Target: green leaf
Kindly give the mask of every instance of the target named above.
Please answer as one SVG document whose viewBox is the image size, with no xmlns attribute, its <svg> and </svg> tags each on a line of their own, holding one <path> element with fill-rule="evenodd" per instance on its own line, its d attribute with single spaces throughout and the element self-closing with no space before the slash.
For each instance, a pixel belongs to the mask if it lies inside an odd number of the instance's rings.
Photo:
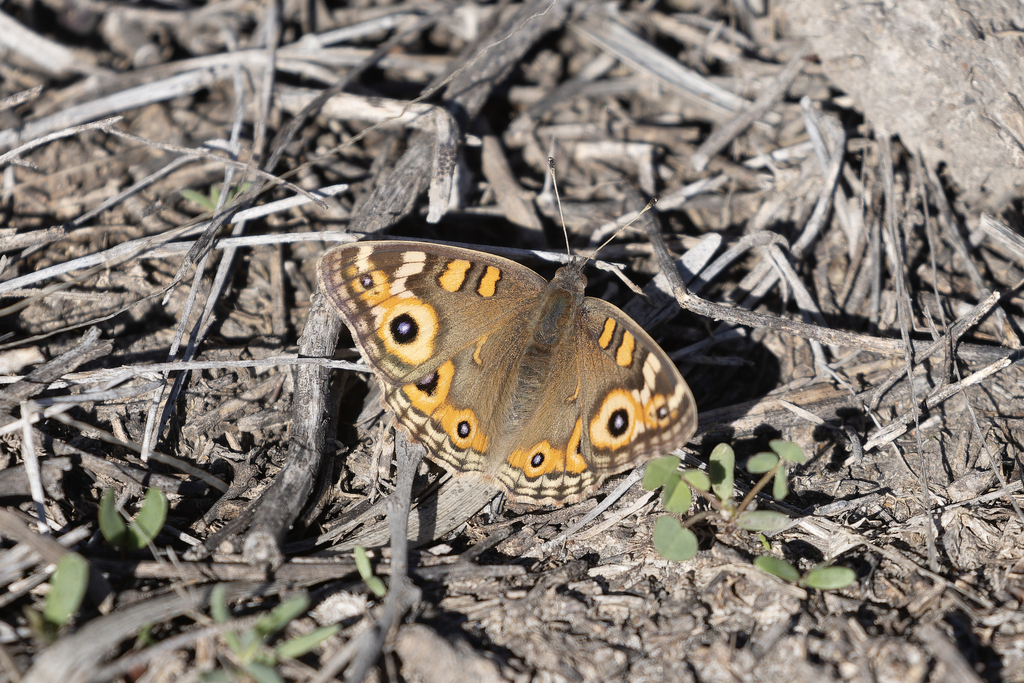
<svg viewBox="0 0 1024 683">
<path fill-rule="evenodd" d="M 758 533 L 758 540 L 766 552 L 771 550 L 770 543 L 763 533 Z"/>
<path fill-rule="evenodd" d="M 232 191 L 229 197 L 229 201 L 233 200 L 237 196 L 246 192 L 251 188 L 252 184 L 251 182 L 243 182 L 236 186 Z"/>
<path fill-rule="evenodd" d="M 757 474 L 762 474 L 771 470 L 779 462 L 779 455 L 769 452 L 760 452 L 751 457 L 747 463 L 746 468 L 750 473 Z"/>
<path fill-rule="evenodd" d="M 763 571 L 791 583 L 797 583 L 800 579 L 800 575 L 796 568 L 792 565 L 785 561 L 774 557 L 766 556 L 762 556 L 754 559 L 753 564 Z"/>
<path fill-rule="evenodd" d="M 43 616 L 46 621 L 58 628 L 67 624 L 80 607 L 88 585 L 89 563 L 80 555 L 74 552 L 65 554 L 58 562 L 56 570 L 50 578 L 51 589 L 46 598 Z"/>
<path fill-rule="evenodd" d="M 315 629 L 304 635 L 293 638 L 281 643 L 275 647 L 279 659 L 298 658 L 311 651 L 327 639 L 340 632 L 341 628 L 340 624 L 333 624 Z"/>
<path fill-rule="evenodd" d="M 736 524 L 741 528 L 752 531 L 777 531 L 786 527 L 791 521 L 789 517 L 783 513 L 769 510 L 744 511 L 736 517 Z"/>
<path fill-rule="evenodd" d="M 372 567 L 364 547 L 360 545 L 356 545 L 354 549 L 354 557 L 357 570 L 361 577 L 364 581 L 373 575 Z"/>
<path fill-rule="evenodd" d="M 842 566 L 828 566 L 814 569 L 801 581 L 801 585 L 820 590 L 834 590 L 847 587 L 856 580 L 856 574 L 852 569 Z"/>
<path fill-rule="evenodd" d="M 653 534 L 654 545 L 660 555 L 666 559 L 674 561 L 684 561 L 692 558 L 696 553 L 698 548 L 696 536 L 688 529 L 684 529 L 675 517 L 667 515 L 658 518 L 655 523 Z"/>
<path fill-rule="evenodd" d="M 354 550 L 354 556 L 357 570 L 366 585 L 373 593 L 379 597 L 386 595 L 387 589 L 383 581 L 374 575 L 371 567 L 370 562 L 365 550 L 362 546 L 357 545 Z"/>
<path fill-rule="evenodd" d="M 106 541 L 119 548 L 124 547 L 125 540 L 127 533 L 127 525 L 122 517 L 116 509 L 116 494 L 114 488 L 108 488 L 103 492 L 98 512 L 98 520 L 101 532 Z"/>
<path fill-rule="evenodd" d="M 181 190 L 181 196 L 197 204 L 206 209 L 212 211 L 216 209 L 215 204 L 211 202 L 210 198 L 192 189 Z"/>
<path fill-rule="evenodd" d="M 703 471 L 692 469 L 684 471 L 681 476 L 682 479 L 698 490 L 706 492 L 710 491 L 711 483 L 707 475 Z"/>
<path fill-rule="evenodd" d="M 226 623 L 230 618 L 230 612 L 228 609 L 225 597 L 226 593 L 226 587 L 222 584 L 217 584 L 210 593 L 210 609 L 211 615 L 215 623 Z"/>
<path fill-rule="evenodd" d="M 363 580 L 370 590 L 378 597 L 384 597 L 387 593 L 387 588 L 384 582 L 376 576 L 371 576 Z"/>
<path fill-rule="evenodd" d="M 789 491 L 787 471 L 785 467 L 781 467 L 775 474 L 773 485 L 773 496 L 777 501 L 781 501 L 787 496 Z"/>
<path fill-rule="evenodd" d="M 790 462 L 797 464 L 801 464 L 805 463 L 807 459 L 805 453 L 796 443 L 779 439 L 769 441 L 770 448 L 782 458 Z"/>
<path fill-rule="evenodd" d="M 254 628 L 261 637 L 273 634 L 285 627 L 289 622 L 305 613 L 309 606 L 309 599 L 307 595 L 301 594 L 292 597 L 279 604 L 271 611 L 262 615 L 257 621 Z"/>
<path fill-rule="evenodd" d="M 683 483 L 677 475 L 672 483 L 666 485 L 662 498 L 663 505 L 666 511 L 676 513 L 684 513 L 688 511 L 692 503 L 692 495 L 690 487 Z"/>
<path fill-rule="evenodd" d="M 674 490 L 680 483 L 681 479 L 678 473 L 673 473 L 667 477 L 663 484 L 661 499 L 664 506 Z"/>
<path fill-rule="evenodd" d="M 728 444 L 720 443 L 713 450 L 709 459 L 709 473 L 712 491 L 723 503 L 730 499 L 733 494 L 735 459 L 735 452 Z"/>
<path fill-rule="evenodd" d="M 129 550 L 137 550 L 147 547 L 156 537 L 162 529 L 167 517 L 168 502 L 165 494 L 159 489 L 152 487 L 147 490 L 143 505 L 135 520 L 129 525 L 125 548 Z"/>
<path fill-rule="evenodd" d="M 284 683 L 283 677 L 272 667 L 257 663 L 250 663 L 243 667 L 245 672 L 257 683 Z"/>
<path fill-rule="evenodd" d="M 646 466 L 642 484 L 645 490 L 651 491 L 666 484 L 672 474 L 675 474 L 681 462 L 677 456 L 667 455 L 658 458 L 649 462 Z"/>
</svg>

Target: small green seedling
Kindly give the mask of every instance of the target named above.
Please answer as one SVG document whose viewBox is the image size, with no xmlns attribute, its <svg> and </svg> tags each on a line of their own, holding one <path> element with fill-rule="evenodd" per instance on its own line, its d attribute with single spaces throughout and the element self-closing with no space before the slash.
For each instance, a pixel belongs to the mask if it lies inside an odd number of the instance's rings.
<svg viewBox="0 0 1024 683">
<path fill-rule="evenodd" d="M 369 559 L 365 550 L 362 546 L 357 545 L 354 550 L 354 556 L 357 570 L 365 584 L 377 597 L 384 597 L 387 592 L 387 588 L 383 581 L 378 577 L 374 575 Z"/>
<path fill-rule="evenodd" d="M 127 552 L 138 550 L 146 547 L 156 538 L 166 521 L 168 506 L 166 495 L 157 488 L 148 488 L 140 513 L 128 525 L 116 508 L 116 495 L 114 489 L 106 489 L 102 497 L 98 513 L 99 525 L 102 534 L 107 541 Z"/>
<path fill-rule="evenodd" d="M 301 657 L 341 630 L 340 625 L 336 624 L 317 628 L 304 635 L 289 639 L 272 648 L 266 645 L 266 640 L 287 626 L 289 622 L 305 613 L 309 606 L 309 597 L 303 594 L 292 597 L 261 616 L 253 626 L 238 632 L 230 631 L 225 632 L 223 638 L 234 657 L 232 662 L 223 664 L 224 668 L 209 671 L 201 675 L 200 679 L 209 683 L 250 679 L 259 683 L 284 683 L 284 679 L 277 671 L 277 667 L 283 660 Z M 225 598 L 225 587 L 218 584 L 213 590 L 210 600 L 211 615 L 216 623 L 226 623 L 231 617 Z"/>
<path fill-rule="evenodd" d="M 763 571 L 785 581 L 799 586 L 823 590 L 835 590 L 847 587 L 856 580 L 856 575 L 853 570 L 847 567 L 824 564 L 820 564 L 814 567 L 802 576 L 794 566 L 783 560 L 769 556 L 762 556 L 754 559 L 753 564 Z"/>
<path fill-rule="evenodd" d="M 734 486 L 735 452 L 728 444 L 718 444 L 710 455 L 708 473 L 693 469 L 677 472 L 681 460 L 673 456 L 664 456 L 649 463 L 642 483 L 649 491 L 663 485 L 662 503 L 667 511 L 679 514 L 687 512 L 692 504 L 692 492 L 696 492 L 710 502 L 719 516 L 727 522 L 749 531 L 775 531 L 783 528 L 791 521 L 784 513 L 767 510 L 748 510 L 756 495 L 771 479 L 775 481 L 773 492 L 779 501 L 788 493 L 785 464 L 789 462 L 802 463 L 807 459 L 798 445 L 780 440 L 769 442 L 773 452 L 756 454 L 748 464 L 748 471 L 764 475 L 738 505 L 733 498 Z M 692 516 L 683 523 L 672 517 L 663 517 L 656 521 L 654 536 L 655 547 L 664 558 L 675 560 L 685 560 L 695 556 L 697 548 L 696 537 L 689 528 L 709 515 L 707 511 Z"/>
<path fill-rule="evenodd" d="M 181 191 L 181 196 L 201 206 L 208 211 L 215 211 L 220 198 L 220 186 L 216 184 L 210 186 L 208 197 L 192 189 L 185 189 Z M 251 183 L 244 182 L 232 188 L 225 203 L 226 204 L 230 203 L 236 196 L 245 192 L 251 187 Z"/>
<path fill-rule="evenodd" d="M 89 569 L 88 562 L 78 553 L 67 553 L 57 562 L 56 569 L 49 579 L 50 589 L 45 600 L 45 605 L 41 613 L 26 607 L 24 613 L 33 633 L 40 641 L 51 643 L 55 641 L 59 630 L 69 623 L 80 607 L 88 585 Z"/>
</svg>

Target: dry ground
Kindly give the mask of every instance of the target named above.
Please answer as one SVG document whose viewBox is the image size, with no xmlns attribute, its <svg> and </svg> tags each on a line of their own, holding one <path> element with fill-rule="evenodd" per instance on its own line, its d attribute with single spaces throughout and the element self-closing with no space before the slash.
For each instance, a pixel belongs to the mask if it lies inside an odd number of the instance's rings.
<svg viewBox="0 0 1024 683">
<path fill-rule="evenodd" d="M 875 65 L 871 35 L 891 59 L 912 11 L 870 30 L 871 15 L 845 31 L 839 5 L 681 0 L 610 5 L 548 0 L 475 5 L 432 2 L 137 4 L 21 0 L 0 7 L 0 166 L 4 174 L 0 236 L 0 427 L 0 533 L 0 680 L 177 680 L 239 663 L 209 619 L 209 587 L 225 584 L 238 623 L 303 590 L 314 604 L 284 636 L 339 622 L 342 630 L 311 653 L 276 667 L 288 680 L 730 681 L 1024 681 L 1024 540 L 1020 342 L 1024 253 L 1013 127 L 1011 85 L 989 106 L 988 60 L 933 39 L 975 75 L 974 98 L 925 97 L 909 66 L 902 81 Z M 615 478 L 591 499 L 559 509 L 501 504 L 482 483 L 421 465 L 415 479 L 410 556 L 388 550 L 387 500 L 402 501 L 410 470 L 393 464 L 394 438 L 367 367 L 323 360 L 359 361 L 349 337 L 316 293 L 316 259 L 331 244 L 373 232 L 496 248 L 550 277 L 555 266 L 530 249 L 565 255 L 547 169 L 553 155 L 572 248 L 584 254 L 653 195 L 659 206 L 600 253 L 648 293 L 640 300 L 614 274 L 590 268 L 588 292 L 627 308 L 677 361 L 700 407 L 700 429 L 683 454 L 696 467 L 719 441 L 732 443 L 742 461 L 779 436 L 799 443 L 809 456 L 783 506 L 795 525 L 765 540 L 721 525 L 698 524 L 702 550 L 692 562 L 667 562 L 652 548 L 651 528 L 662 511 L 658 497 Z M 101 492 L 114 486 L 130 514 L 148 485 L 162 489 L 171 501 L 167 524 L 151 551 L 124 555 L 99 538 L 96 513 Z M 49 568 L 69 548 L 88 558 L 95 579 L 75 621 L 50 645 L 33 638 L 22 609 L 42 606 Z M 820 592 L 782 583 L 751 566 L 764 553 L 807 567 L 826 560 L 854 568 L 858 582 L 842 591 Z M 965 3 L 955 21 L 936 8 L 932 30 L 975 30 L 978 50 L 995 45 L 1020 59 L 1019 28 L 1005 36 L 998 21 L 967 21 L 999 3 Z M 354 571 L 352 547 L 377 548 L 375 570 L 393 586 L 387 602 L 372 595 Z M 210 197 L 245 181 L 239 203 L 271 209 L 240 221 L 234 205 L 211 211 L 186 189 Z M 674 287 L 645 230 L 654 227 L 691 280 L 689 291 Z M 38 457 L 49 536 L 38 534 L 26 451 Z M 946 118 L 982 126 L 965 152 L 942 141 L 966 139 Z M 335 193 L 315 203 L 271 205 L 328 186 Z M 966 109 L 960 117 L 909 116 L 931 106 Z M 600 501 L 611 506 L 580 525 Z M 893 112 L 891 92 L 909 94 Z"/>
</svg>

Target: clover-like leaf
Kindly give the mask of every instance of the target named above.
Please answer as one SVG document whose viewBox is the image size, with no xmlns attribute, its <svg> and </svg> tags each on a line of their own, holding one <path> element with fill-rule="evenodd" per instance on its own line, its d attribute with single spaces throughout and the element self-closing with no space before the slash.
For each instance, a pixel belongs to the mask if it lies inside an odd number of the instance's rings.
<svg viewBox="0 0 1024 683">
<path fill-rule="evenodd" d="M 801 448 L 794 442 L 778 439 L 769 441 L 770 448 L 782 458 L 790 462 L 797 464 L 801 464 L 805 463 L 807 459 L 805 454 Z"/>
<path fill-rule="evenodd" d="M 103 493 L 98 511 L 98 519 L 100 530 L 105 540 L 119 548 L 124 546 L 128 526 L 116 508 L 116 491 L 112 488 L 108 488 Z"/>
<path fill-rule="evenodd" d="M 777 531 L 786 527 L 791 521 L 789 517 L 783 513 L 769 510 L 742 511 L 736 518 L 736 524 L 741 528 L 752 531 Z"/>
<path fill-rule="evenodd" d="M 645 490 L 651 491 L 665 485 L 672 475 L 676 473 L 681 461 L 678 457 L 671 455 L 666 455 L 650 461 L 646 466 L 642 483 Z"/>
<path fill-rule="evenodd" d="M 765 572 L 791 583 L 797 583 L 800 579 L 800 574 L 796 568 L 786 561 L 770 556 L 761 556 L 754 559 L 753 564 L 760 569 Z"/>
<path fill-rule="evenodd" d="M 659 554 L 666 559 L 674 561 L 684 561 L 690 559 L 696 554 L 698 547 L 696 536 L 688 529 L 684 529 L 676 518 L 666 514 L 656 520 L 653 533 L 653 539 L 655 547 Z"/>
<path fill-rule="evenodd" d="M 56 628 L 64 626 L 79 609 L 85 594 L 88 583 L 89 571 L 89 564 L 80 554 L 70 552 L 63 555 L 57 564 L 56 569 L 50 578 L 50 588 L 43 611 L 44 620 Z"/>
<path fill-rule="evenodd" d="M 159 489 L 152 487 L 147 490 L 141 510 L 135 519 L 129 524 L 124 546 L 125 550 L 138 550 L 146 547 L 154 540 L 162 529 L 167 517 L 168 503 L 166 495 Z"/>
<path fill-rule="evenodd" d="M 835 590 L 847 587 L 856 580 L 856 574 L 852 569 L 842 566 L 826 566 L 813 569 L 808 574 L 799 584 L 820 590 Z"/>
<path fill-rule="evenodd" d="M 787 473 L 785 467 L 781 467 L 777 471 L 774 478 L 773 487 L 773 497 L 778 501 L 783 500 L 788 494 L 789 490 Z"/>
<path fill-rule="evenodd" d="M 706 492 L 710 491 L 711 487 L 711 482 L 707 474 L 699 470 L 693 469 L 689 469 L 684 471 L 681 475 L 682 479 L 698 490 Z"/>
<path fill-rule="evenodd" d="M 771 452 L 760 452 L 749 458 L 747 462 L 746 469 L 753 474 L 762 474 L 771 470 L 779 462 L 779 456 Z"/>
<path fill-rule="evenodd" d="M 678 474 L 674 473 L 674 478 L 665 487 L 662 498 L 662 502 L 666 511 L 676 513 L 684 513 L 688 511 L 692 503 L 692 495 L 690 487 L 685 484 L 681 479 Z"/>
<path fill-rule="evenodd" d="M 720 443 L 713 450 L 709 458 L 709 476 L 713 493 L 724 503 L 730 499 L 733 494 L 735 459 L 735 453 L 731 446 L 725 443 Z"/>
</svg>

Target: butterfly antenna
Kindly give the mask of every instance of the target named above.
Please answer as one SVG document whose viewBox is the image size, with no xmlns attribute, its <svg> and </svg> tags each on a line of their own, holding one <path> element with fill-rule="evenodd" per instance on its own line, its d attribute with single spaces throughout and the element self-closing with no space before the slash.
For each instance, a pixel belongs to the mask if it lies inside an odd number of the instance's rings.
<svg viewBox="0 0 1024 683">
<path fill-rule="evenodd" d="M 548 166 L 560 219 L 562 225 L 566 243 L 567 253 L 571 257 L 571 252 L 568 235 L 557 185 L 555 173 L 555 161 L 553 157 L 549 155 L 548 160 Z"/>
<path fill-rule="evenodd" d="M 652 209 L 658 201 L 656 197 L 651 199 L 643 209 L 632 219 L 617 230 L 607 239 L 595 249 L 590 257 L 591 259 L 596 258 L 597 253 L 617 237 L 621 233 L 628 228 L 635 222 L 645 213 Z"/>
</svg>

